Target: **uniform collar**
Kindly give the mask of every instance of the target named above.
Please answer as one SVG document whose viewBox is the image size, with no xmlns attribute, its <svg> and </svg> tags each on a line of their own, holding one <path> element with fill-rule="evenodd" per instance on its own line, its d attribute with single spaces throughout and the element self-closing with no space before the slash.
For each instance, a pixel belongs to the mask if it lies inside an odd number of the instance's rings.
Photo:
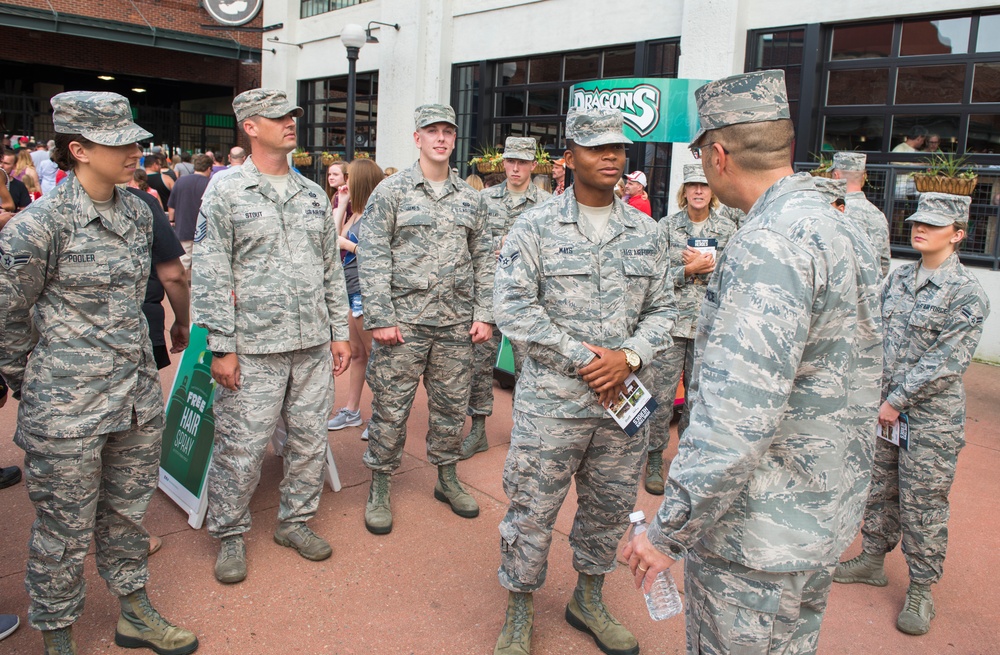
<svg viewBox="0 0 1000 655">
<path fill-rule="evenodd" d="M 488 195 L 494 198 L 500 199 L 504 199 L 512 195 L 505 181 L 504 183 L 489 187 L 485 190 Z M 532 182 L 530 182 L 523 195 L 523 199 L 537 204 L 539 197 L 539 188 Z"/>
<path fill-rule="evenodd" d="M 418 158 L 413 165 L 404 171 L 409 179 L 409 185 L 414 189 L 423 186 L 430 190 L 430 182 L 426 180 L 420 167 Z M 449 169 L 449 174 L 444 183 L 443 194 L 445 195 L 460 188 L 462 180 L 454 172 Z"/>
<path fill-rule="evenodd" d="M 255 165 L 251 154 L 233 175 L 243 175 L 243 185 L 245 189 L 257 188 L 262 195 L 275 202 L 279 203 L 292 197 L 305 188 L 300 175 L 290 168 L 288 178 L 288 193 L 285 199 L 278 198 L 277 193 Z"/>
<path fill-rule="evenodd" d="M 777 202 L 780 197 L 792 193 L 809 190 L 818 193 L 811 175 L 807 172 L 790 175 L 780 179 L 764 192 L 751 208 L 744 221 L 744 225 L 763 212 L 771 205 Z"/>
<path fill-rule="evenodd" d="M 906 283 L 911 291 L 917 290 L 928 284 L 933 284 L 938 288 L 943 288 L 949 280 L 955 278 L 960 264 L 959 256 L 957 252 L 953 252 L 938 268 L 931 273 L 920 287 L 916 286 L 917 273 L 921 265 L 922 260 L 918 260 L 915 267 L 913 276 L 908 276 Z"/>
<path fill-rule="evenodd" d="M 718 232 L 718 222 L 722 220 L 727 220 L 720 216 L 715 209 L 710 209 L 709 216 L 700 224 L 704 225 L 708 228 L 710 232 Z M 679 226 L 690 234 L 692 227 L 695 223 L 691 220 L 689 215 L 686 209 L 682 209 L 677 213 L 680 215 Z"/>
<path fill-rule="evenodd" d="M 628 229 L 633 229 L 638 226 L 638 221 L 631 215 L 628 207 L 617 195 L 613 196 L 612 212 L 601 243 L 607 243 Z M 567 187 L 565 193 L 556 197 L 556 202 L 564 204 L 558 212 L 558 222 L 563 223 L 579 223 L 579 213 L 578 204 L 573 186 Z"/>
<path fill-rule="evenodd" d="M 91 198 L 86 192 L 75 173 L 70 172 L 61 186 L 65 201 L 74 204 L 78 209 L 74 218 L 77 227 L 83 227 L 96 220 L 100 221 L 105 228 L 122 237 L 126 237 L 137 216 L 135 211 L 130 208 L 123 199 L 123 192 L 118 187 L 113 188 L 112 204 L 112 211 L 106 216 L 99 213 Z"/>
</svg>

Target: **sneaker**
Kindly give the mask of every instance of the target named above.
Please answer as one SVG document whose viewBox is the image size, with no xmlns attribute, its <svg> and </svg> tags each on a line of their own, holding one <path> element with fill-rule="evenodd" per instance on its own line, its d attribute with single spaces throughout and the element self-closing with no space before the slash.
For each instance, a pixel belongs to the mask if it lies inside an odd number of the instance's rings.
<svg viewBox="0 0 1000 655">
<path fill-rule="evenodd" d="M 328 431 L 340 430 L 349 427 L 354 427 L 362 425 L 363 421 L 361 418 L 360 410 L 355 411 L 351 411 L 346 408 L 341 408 L 335 416 L 328 421 Z"/>
<path fill-rule="evenodd" d="M 0 640 L 4 639 L 15 631 L 20 624 L 18 615 L 8 614 L 0 614 Z"/>
<path fill-rule="evenodd" d="M 363 432 L 360 438 L 364 441 L 368 441 L 369 439 L 369 432 L 367 426 L 366 428 Z"/>
<path fill-rule="evenodd" d="M 20 468 L 16 466 L 6 467 L 0 468 L 0 489 L 6 488 L 15 485 L 21 481 L 22 477 L 22 473 Z"/>
</svg>

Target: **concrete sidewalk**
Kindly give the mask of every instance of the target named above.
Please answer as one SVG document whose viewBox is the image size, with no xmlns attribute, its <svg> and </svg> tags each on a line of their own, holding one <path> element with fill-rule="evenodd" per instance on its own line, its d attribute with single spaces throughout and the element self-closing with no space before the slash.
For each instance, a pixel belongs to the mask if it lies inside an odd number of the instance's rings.
<svg viewBox="0 0 1000 655">
<path fill-rule="evenodd" d="M 503 617 L 506 595 L 496 582 L 499 540 L 497 525 L 507 506 L 500 481 L 511 428 L 511 392 L 496 388 L 496 412 L 487 424 L 491 449 L 458 466 L 460 476 L 482 506 L 479 518 L 463 520 L 431 496 L 437 472 L 425 459 L 426 396 L 418 391 L 402 466 L 393 479 L 394 531 L 380 538 L 365 531 L 362 518 L 370 474 L 360 461 L 366 444 L 358 439 L 364 427 L 329 433 L 344 489 L 335 495 L 327 488 L 312 527 L 331 542 L 335 555 L 325 562 L 311 563 L 273 542 L 282 462 L 269 454 L 252 506 L 254 525 L 248 536 L 249 577 L 235 587 L 217 583 L 212 575 L 218 544 L 203 531 L 190 530 L 184 514 L 158 491 L 145 520 L 149 531 L 164 538 L 162 551 L 151 558 L 150 596 L 165 616 L 199 634 L 202 654 L 491 654 Z M 1000 540 L 1000 426 L 1000 369 L 974 363 L 966 377 L 968 396 L 967 444 L 952 493 L 951 541 L 944 580 L 934 588 L 938 612 L 928 636 L 908 637 L 893 627 L 907 586 L 905 565 L 898 549 L 887 558 L 890 586 L 880 589 L 859 585 L 835 585 L 821 636 L 821 655 L 940 653 L 977 654 L 999 653 L 1000 575 L 996 548 Z M 26 625 L 27 598 L 23 583 L 28 536 L 33 514 L 23 483 L 0 492 L 0 613 L 19 613 L 24 625 L 0 644 L 0 654 L 41 652 L 41 636 Z M 576 504 L 572 490 L 557 522 L 546 585 L 536 596 L 535 654 L 599 653 L 591 639 L 567 625 L 562 613 L 576 580 L 567 540 Z M 644 654 L 684 653 L 683 618 L 651 622 L 640 593 L 633 588 L 627 569 L 622 565 L 606 580 L 605 597 L 617 616 L 637 634 Z M 81 653 L 126 653 L 112 643 L 118 605 L 97 573 L 92 553 L 85 564 L 89 590 L 86 611 L 73 630 Z M 24 456 L 12 442 L 17 402 L 0 409 L 0 464 L 20 464 Z M 660 500 L 640 490 L 638 506 L 651 517 Z M 164 389 L 169 389 L 173 369 L 163 370 Z M 367 419 L 370 396 L 365 393 L 362 413 Z M 344 384 L 339 384 L 338 401 L 344 398 Z M 847 553 L 859 551 L 859 541 Z M 677 449 L 674 435 L 670 455 Z"/>
</svg>

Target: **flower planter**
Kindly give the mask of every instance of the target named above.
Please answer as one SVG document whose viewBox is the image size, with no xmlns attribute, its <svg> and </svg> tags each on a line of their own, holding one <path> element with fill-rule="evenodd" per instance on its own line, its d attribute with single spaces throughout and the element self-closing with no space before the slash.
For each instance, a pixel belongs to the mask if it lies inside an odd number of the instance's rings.
<svg viewBox="0 0 1000 655">
<path fill-rule="evenodd" d="M 533 173 L 537 174 L 546 175 L 551 174 L 553 167 L 551 160 L 544 162 L 538 162 Z"/>
<path fill-rule="evenodd" d="M 974 189 L 977 183 L 978 177 L 967 178 L 945 177 L 944 176 L 915 173 L 913 176 L 917 191 L 921 193 L 930 192 L 937 192 L 961 195 L 971 196 Z"/>
<path fill-rule="evenodd" d="M 292 158 L 293 164 L 297 167 L 308 167 L 312 165 L 313 159 L 311 155 L 305 154 L 303 155 L 293 155 Z"/>
</svg>

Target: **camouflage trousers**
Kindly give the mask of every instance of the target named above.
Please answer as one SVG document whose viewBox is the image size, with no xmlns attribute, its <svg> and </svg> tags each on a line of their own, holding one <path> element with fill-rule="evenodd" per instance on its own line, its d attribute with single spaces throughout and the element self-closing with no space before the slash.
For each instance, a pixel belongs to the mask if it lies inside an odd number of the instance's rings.
<svg viewBox="0 0 1000 655">
<path fill-rule="evenodd" d="M 406 437 L 406 425 L 420 378 L 423 376 L 428 402 L 429 425 L 426 439 L 429 464 L 437 466 L 457 463 L 461 453 L 461 432 L 464 425 L 469 398 L 472 369 L 472 345 L 468 324 L 441 327 L 401 324 L 400 329 L 405 343 L 389 346 L 374 344 L 367 371 L 366 380 L 373 394 L 372 415 L 368 428 L 369 439 L 363 462 L 371 470 L 390 473 L 400 466 Z"/>
<path fill-rule="evenodd" d="M 148 579 L 147 560 L 149 535 L 142 526 L 142 520 L 157 484 L 163 416 L 140 426 L 133 415 L 133 424 L 129 430 L 82 438 L 62 438 L 32 434 L 18 430 L 14 440 L 25 452 L 25 484 L 36 513 L 30 536 L 26 580 L 26 589 L 30 598 L 29 623 L 38 630 L 51 630 L 69 626 L 79 618 L 83 610 L 85 596 L 84 561 L 93 537 L 96 542 L 96 564 L 110 591 L 117 596 L 125 596 L 145 586 Z"/>
<path fill-rule="evenodd" d="M 911 580 L 923 584 L 935 584 L 942 576 L 948 537 L 947 523 L 950 513 L 948 497 L 955 474 L 958 455 L 965 443 L 963 425 L 952 428 L 925 428 L 911 419 L 909 450 L 901 449 L 881 439 L 876 440 L 871 487 L 865 510 L 862 530 L 864 550 L 875 555 L 890 552 L 901 541 Z"/>
<path fill-rule="evenodd" d="M 832 584 L 833 566 L 809 571 L 778 573 L 759 571 L 725 559 L 697 546 L 686 555 L 684 577 L 686 613 L 687 651 L 689 655 L 765 655 L 773 652 L 788 655 L 802 655 L 816 652 L 821 624 Z"/>
<path fill-rule="evenodd" d="M 650 391 L 657 400 L 659 410 L 650 423 L 648 452 L 666 450 L 669 440 L 670 425 L 673 420 L 676 391 L 683 373 L 687 372 L 686 388 L 689 382 L 694 363 L 694 339 L 673 336 L 673 343 L 667 351 L 652 361 L 648 378 L 650 382 Z M 689 404 L 686 399 L 682 407 L 678 431 L 678 435 L 682 435 L 689 422 Z"/>
<path fill-rule="evenodd" d="M 609 418 L 560 419 L 534 416 L 515 410 L 510 447 L 504 468 L 503 485 L 510 504 L 499 526 L 501 555 L 498 577 L 501 585 L 510 591 L 533 592 L 544 585 L 547 569 L 547 559 L 557 514 L 575 477 L 578 507 L 569 540 L 573 553 L 573 566 L 577 571 L 592 575 L 605 574 L 614 570 L 617 547 L 629 524 L 628 517 L 636 501 L 640 463 L 645 455 L 646 435 L 644 430 L 630 438 Z"/>
<path fill-rule="evenodd" d="M 284 475 L 280 487 L 279 522 L 304 522 L 316 515 L 322 490 L 326 449 L 328 445 L 326 421 L 333 404 L 332 357 L 328 343 L 307 349 L 285 353 L 250 355 L 239 354 L 240 386 L 235 392 L 218 386 L 214 402 L 215 442 L 207 479 L 208 491 L 207 527 L 212 536 L 222 538 L 247 532 L 251 526 L 251 517 L 248 507 L 259 480 L 263 458 L 279 417 L 284 419 L 288 436 L 283 452 Z"/>
<path fill-rule="evenodd" d="M 493 375 L 498 353 L 502 339 L 502 335 L 494 325 L 494 332 L 492 337 L 489 341 L 479 344 L 473 344 L 473 364 L 470 396 L 467 413 L 470 416 L 490 416 L 493 411 Z M 521 368 L 521 358 L 518 350 L 511 344 L 514 361 L 514 370 L 515 380 L 519 375 Z"/>
</svg>

